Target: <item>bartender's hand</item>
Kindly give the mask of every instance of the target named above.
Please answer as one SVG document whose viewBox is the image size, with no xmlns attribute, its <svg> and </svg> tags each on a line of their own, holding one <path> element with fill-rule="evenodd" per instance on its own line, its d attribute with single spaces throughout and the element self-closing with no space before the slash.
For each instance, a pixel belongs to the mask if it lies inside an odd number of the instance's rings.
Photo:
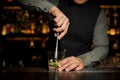
<svg viewBox="0 0 120 80">
<path fill-rule="evenodd" d="M 63 71 L 64 70 L 68 72 L 69 71 L 74 70 L 79 71 L 77 70 L 82 70 L 84 67 L 83 61 L 79 58 L 77 57 L 71 56 L 73 57 L 68 57 L 64 59 L 60 62 L 59 61 L 58 67 L 58 71 Z"/>
<path fill-rule="evenodd" d="M 50 13 L 55 17 L 54 20 L 55 24 L 57 27 L 53 29 L 57 34 L 59 31 L 60 35 L 59 34 L 58 39 L 60 39 L 66 34 L 70 23 L 68 18 L 66 17 L 62 11 L 55 6 L 50 9 Z"/>
</svg>

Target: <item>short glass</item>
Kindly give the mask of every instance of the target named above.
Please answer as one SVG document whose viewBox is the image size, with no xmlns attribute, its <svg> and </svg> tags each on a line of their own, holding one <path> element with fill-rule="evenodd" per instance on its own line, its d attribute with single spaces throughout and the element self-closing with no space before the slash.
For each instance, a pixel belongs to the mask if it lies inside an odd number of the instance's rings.
<svg viewBox="0 0 120 80">
<path fill-rule="evenodd" d="M 49 51 L 48 54 L 48 69 L 51 70 L 56 70 L 58 66 L 58 64 L 63 58 L 64 60 L 65 54 L 66 53 L 62 52 L 58 51 L 60 52 L 58 52 L 57 59 L 55 59 L 55 52 L 51 51 Z"/>
</svg>

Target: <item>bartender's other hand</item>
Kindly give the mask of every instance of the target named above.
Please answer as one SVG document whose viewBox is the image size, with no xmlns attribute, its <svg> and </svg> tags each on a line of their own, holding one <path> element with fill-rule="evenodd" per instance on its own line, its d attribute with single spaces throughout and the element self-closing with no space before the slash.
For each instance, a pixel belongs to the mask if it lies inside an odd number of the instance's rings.
<svg viewBox="0 0 120 80">
<path fill-rule="evenodd" d="M 57 33 L 59 32 L 60 34 L 58 37 L 58 39 L 64 38 L 62 37 L 67 33 L 68 29 L 70 23 L 68 18 L 67 18 L 65 14 L 64 16 L 64 13 L 59 9 L 55 6 L 54 6 L 50 9 L 50 13 L 54 16 L 54 21 L 56 26 L 57 27 L 52 29 Z"/>
<path fill-rule="evenodd" d="M 69 71 L 74 70 L 79 71 L 77 70 L 81 70 L 85 67 L 84 66 L 83 62 L 80 58 L 72 56 L 70 57 L 68 57 L 59 62 L 58 67 L 58 71 L 63 71 L 64 70 L 68 72 Z"/>
</svg>

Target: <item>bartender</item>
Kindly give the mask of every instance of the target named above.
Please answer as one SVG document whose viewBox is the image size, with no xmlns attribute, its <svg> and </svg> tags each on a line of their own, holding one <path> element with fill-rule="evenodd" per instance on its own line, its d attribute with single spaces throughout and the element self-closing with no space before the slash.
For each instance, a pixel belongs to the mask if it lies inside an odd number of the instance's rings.
<svg viewBox="0 0 120 80">
<path fill-rule="evenodd" d="M 59 31 L 60 35 L 58 36 L 59 40 L 59 45 L 62 51 L 65 51 L 65 59 L 62 60 L 58 65 L 58 71 L 62 71 L 64 70 L 68 72 L 68 71 L 75 70 L 81 70 L 87 67 L 96 65 L 96 63 L 100 63 L 107 55 L 108 54 L 108 50 L 109 42 L 107 34 L 107 29 L 108 27 L 106 23 L 106 16 L 104 11 L 101 7 L 100 9 L 99 3 L 98 5 L 95 0 L 18 0 L 23 6 L 27 7 L 32 10 L 33 9 L 38 11 L 42 11 L 52 15 L 54 17 L 53 19 L 57 27 L 52 30 L 58 33 Z"/>
</svg>

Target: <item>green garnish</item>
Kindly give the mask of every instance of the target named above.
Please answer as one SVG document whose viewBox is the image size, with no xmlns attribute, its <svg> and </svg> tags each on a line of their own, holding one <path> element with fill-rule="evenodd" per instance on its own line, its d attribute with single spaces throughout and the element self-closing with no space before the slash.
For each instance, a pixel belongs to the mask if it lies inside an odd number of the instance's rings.
<svg viewBox="0 0 120 80">
<path fill-rule="evenodd" d="M 56 67 L 58 66 L 58 61 L 57 60 L 53 61 L 53 59 L 50 59 L 49 61 L 49 65 Z"/>
<path fill-rule="evenodd" d="M 58 66 L 58 61 L 55 61 L 53 66 L 56 67 Z"/>
</svg>

